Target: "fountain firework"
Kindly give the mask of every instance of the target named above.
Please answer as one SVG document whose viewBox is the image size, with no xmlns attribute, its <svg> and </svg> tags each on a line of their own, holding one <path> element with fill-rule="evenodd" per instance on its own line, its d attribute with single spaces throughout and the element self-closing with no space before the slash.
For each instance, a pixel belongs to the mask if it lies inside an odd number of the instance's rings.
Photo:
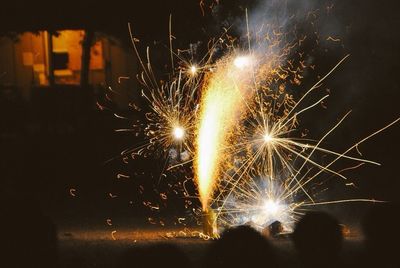
<svg viewBox="0 0 400 268">
<path fill-rule="evenodd" d="M 306 71 L 316 67 L 307 62 L 301 48 L 306 36 L 288 37 L 282 29 L 271 26 L 256 33 L 263 38 L 252 47 L 248 38 L 247 49 L 241 48 L 227 33 L 213 42 L 203 59 L 194 63 L 173 52 L 171 44 L 171 63 L 176 56 L 180 60 L 171 80 L 160 85 L 156 80 L 151 67 L 149 51 L 146 64 L 139 56 L 132 33 L 132 42 L 143 69 L 140 80 L 144 88 L 142 95 L 152 110 L 146 114 L 146 122 L 135 123 L 132 129 L 124 129 L 119 131 L 138 131 L 146 138 L 144 143 L 124 151 L 122 155 L 150 155 L 161 150 L 163 158 L 176 160 L 167 162 L 166 170 L 172 171 L 184 166 L 194 170 L 194 182 L 197 186 L 201 207 L 191 210 L 195 214 L 203 214 L 208 226 L 233 226 L 247 223 L 261 229 L 274 221 L 281 221 L 288 230 L 306 209 L 316 205 L 349 202 L 378 202 L 372 199 L 320 200 L 315 193 L 315 183 L 320 184 L 322 175 L 327 174 L 346 180 L 346 176 L 332 167 L 340 158 L 356 162 L 349 168 L 355 168 L 365 164 L 379 165 L 379 163 L 362 158 L 358 150 L 359 145 L 397 122 L 399 118 L 355 143 L 340 153 L 324 146 L 324 142 L 351 113 L 348 112 L 318 139 L 310 139 L 302 130 L 299 118 L 320 105 L 329 97 L 329 92 L 310 104 L 304 104 L 316 91 L 320 92 L 324 82 L 350 55 L 346 55 L 300 97 L 294 97 L 289 87 L 300 87 Z M 180 184 L 184 189 L 184 199 L 190 199 L 194 196 L 185 189 L 185 182 Z M 225 55 L 214 61 L 217 48 L 225 51 Z M 321 154 L 328 160 L 321 163 Z M 209 234 L 213 236 L 214 229 Z"/>
</svg>

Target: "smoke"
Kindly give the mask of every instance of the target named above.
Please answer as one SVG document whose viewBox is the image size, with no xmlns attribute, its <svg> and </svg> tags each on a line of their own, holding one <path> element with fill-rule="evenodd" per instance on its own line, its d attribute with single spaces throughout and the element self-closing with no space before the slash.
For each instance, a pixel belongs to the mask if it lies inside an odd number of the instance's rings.
<svg viewBox="0 0 400 268">
<path fill-rule="evenodd" d="M 239 44 L 244 51 L 250 46 L 254 51 L 262 53 L 268 47 L 271 51 L 272 44 L 277 54 L 283 49 L 283 45 L 303 39 L 302 48 L 298 47 L 296 53 L 300 50 L 306 53 L 308 63 L 312 64 L 316 58 L 322 54 L 333 59 L 339 60 L 341 55 L 345 55 L 347 46 L 345 38 L 346 34 L 349 30 L 348 22 L 345 23 L 343 19 L 336 11 L 336 3 L 332 1 L 300 0 L 265 0 L 251 1 L 239 0 L 231 1 L 225 0 L 214 6 L 211 13 L 213 23 L 207 28 L 214 29 L 210 31 L 214 36 L 218 36 L 225 31 L 239 40 Z M 277 35 L 284 35 L 285 40 L 277 46 L 271 43 L 270 37 L 277 37 Z M 342 13 L 343 8 L 339 9 Z"/>
</svg>

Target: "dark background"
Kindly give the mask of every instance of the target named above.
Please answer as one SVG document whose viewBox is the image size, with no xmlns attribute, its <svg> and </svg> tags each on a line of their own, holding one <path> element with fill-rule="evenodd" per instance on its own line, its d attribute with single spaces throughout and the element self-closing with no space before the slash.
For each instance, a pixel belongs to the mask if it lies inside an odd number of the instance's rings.
<svg viewBox="0 0 400 268">
<path fill-rule="evenodd" d="M 79 224 L 83 222 L 104 224 L 106 218 L 124 218 L 138 224 L 146 222 L 153 213 L 141 204 L 143 200 L 153 198 L 151 189 L 144 197 L 138 194 L 138 184 L 133 179 L 125 181 L 116 180 L 116 174 L 125 168 L 119 160 L 106 162 L 137 141 L 133 135 L 115 133 L 114 128 L 126 125 L 113 117 L 114 110 L 101 111 L 96 109 L 93 100 L 82 106 L 77 114 L 56 114 L 52 112 L 61 102 L 38 112 L 31 103 L 16 99 L 2 99 L 0 101 L 1 138 L 0 143 L 0 191 L 3 205 L 12 206 L 14 200 L 35 199 L 47 213 L 62 224 Z M 332 93 L 328 103 L 328 110 L 320 109 L 311 113 L 303 119 L 304 127 L 317 137 L 349 110 L 353 111 L 350 117 L 327 142 L 329 146 L 340 151 L 397 118 L 399 114 L 399 91 L 398 80 L 400 68 L 400 38 L 399 33 L 400 19 L 397 1 L 360 1 L 304 1 L 288 6 L 289 13 L 298 10 L 317 9 L 321 12 L 333 3 L 334 7 L 330 17 L 321 17 L 319 29 L 326 36 L 331 33 L 342 38 L 344 44 L 338 48 L 326 45 L 328 51 L 315 60 L 319 69 L 313 75 L 323 74 L 339 61 L 345 54 L 350 53 L 351 57 L 324 84 Z M 2 3 L 0 13 L 0 32 L 9 35 L 19 32 L 46 29 L 88 28 L 112 34 L 124 40 L 129 48 L 128 22 L 132 23 L 136 35 L 140 40 L 140 51 L 149 45 L 157 56 L 156 63 L 162 66 L 168 62 L 168 51 L 163 48 L 168 42 L 168 19 L 171 12 L 173 16 L 174 47 L 186 48 L 188 44 L 206 40 L 221 33 L 221 25 L 233 25 L 233 32 L 240 33 L 245 7 L 249 7 L 249 14 L 262 14 L 265 3 L 258 1 L 221 1 L 217 8 L 210 9 L 211 1 L 204 1 L 204 15 L 197 0 L 177 1 L 79 1 L 71 0 L 62 5 L 56 1 L 17 1 Z M 366 165 L 347 174 L 359 188 L 344 187 L 342 183 L 333 183 L 325 199 L 333 199 L 345 197 L 363 197 L 399 202 L 398 160 L 400 129 L 399 125 L 395 125 L 359 147 L 366 158 L 382 163 L 381 167 Z M 329 208 L 351 219 L 364 205 L 348 204 Z M 139 170 L 147 171 L 160 164 L 150 160 L 130 163 L 129 169 L 133 173 Z M 152 186 L 152 176 L 144 175 L 139 178 L 147 188 Z M 163 213 L 174 217 L 180 210 L 166 208 Z M 76 189 L 74 197 L 70 193 L 70 188 Z M 115 194 L 117 198 L 110 198 L 109 193 Z M 309 83 L 314 80 L 310 73 Z"/>
</svg>

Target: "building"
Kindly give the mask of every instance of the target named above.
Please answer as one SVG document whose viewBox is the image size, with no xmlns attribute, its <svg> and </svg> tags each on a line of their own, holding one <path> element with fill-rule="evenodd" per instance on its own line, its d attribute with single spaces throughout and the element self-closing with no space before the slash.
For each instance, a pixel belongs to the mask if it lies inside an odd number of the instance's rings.
<svg viewBox="0 0 400 268">
<path fill-rule="evenodd" d="M 56 90 L 60 88 L 74 90 L 89 90 L 82 85 L 82 72 L 84 68 L 84 46 L 85 30 L 63 30 L 57 31 L 52 34 L 48 31 L 24 32 L 13 37 L 5 36 L 0 37 L 0 87 L 4 90 L 13 90 L 25 100 L 31 100 L 36 91 Z M 106 89 L 111 86 L 114 90 L 128 90 L 135 82 L 125 80 L 119 84 L 120 77 L 134 77 L 137 72 L 136 60 L 129 48 L 116 38 L 102 33 L 96 32 L 91 43 L 87 83 L 93 89 Z M 117 98 L 115 101 L 123 106 L 124 100 Z"/>
</svg>

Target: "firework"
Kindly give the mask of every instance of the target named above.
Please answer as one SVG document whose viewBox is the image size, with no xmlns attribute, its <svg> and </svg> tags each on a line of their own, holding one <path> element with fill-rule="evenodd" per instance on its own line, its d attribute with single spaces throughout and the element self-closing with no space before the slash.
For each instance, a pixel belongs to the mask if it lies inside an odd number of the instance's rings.
<svg viewBox="0 0 400 268">
<path fill-rule="evenodd" d="M 256 48 L 252 48 L 248 38 L 248 49 L 242 49 L 227 35 L 218 39 L 223 41 L 212 42 L 206 55 L 199 61 L 188 60 L 181 54 L 173 52 L 171 37 L 170 44 L 172 75 L 166 82 L 160 83 L 155 79 L 148 51 L 146 63 L 140 58 L 133 39 L 133 44 L 143 69 L 139 79 L 144 88 L 142 94 L 150 109 L 146 114 L 146 121 L 133 124 L 133 128 L 145 138 L 142 144 L 126 150 L 121 154 L 148 155 L 161 155 L 167 159 L 166 171 L 185 164 L 194 172 L 194 183 L 197 187 L 198 195 L 189 194 L 186 188 L 187 176 L 179 186 L 184 188 L 184 199 L 199 197 L 201 204 L 201 209 L 187 205 L 198 218 L 203 218 L 204 234 L 215 236 L 217 226 L 225 227 L 246 224 L 262 229 L 276 220 L 284 224 L 285 229 L 290 229 L 299 216 L 310 206 L 357 201 L 376 202 L 369 199 L 336 200 L 326 201 L 319 199 L 315 189 L 315 182 L 321 183 L 322 174 L 327 174 L 346 180 L 346 176 L 332 167 L 340 159 L 355 161 L 357 167 L 363 164 L 379 165 L 379 163 L 352 154 L 360 144 L 399 121 L 400 118 L 359 141 L 341 153 L 325 147 L 324 142 L 348 116 L 349 112 L 317 139 L 311 139 L 302 130 L 299 118 L 321 104 L 329 97 L 329 92 L 307 106 L 304 102 L 322 87 L 323 83 L 350 55 L 344 57 L 300 97 L 295 97 L 290 87 L 300 87 L 305 71 L 316 66 L 306 63 L 302 53 L 297 53 L 306 36 L 289 37 L 278 28 L 271 27 L 257 33 L 263 33 L 262 41 L 255 42 Z M 213 56 L 216 46 L 227 52 L 215 61 Z"/>
<path fill-rule="evenodd" d="M 282 222 L 286 230 L 290 230 L 294 223 L 308 206 L 348 202 L 378 202 L 370 199 L 335 200 L 324 202 L 318 201 L 314 181 L 319 179 L 325 173 L 347 180 L 342 173 L 334 170 L 331 166 L 340 159 L 346 159 L 365 164 L 379 165 L 379 163 L 350 155 L 360 144 L 398 121 L 398 119 L 351 146 L 342 153 L 323 147 L 324 141 L 346 118 L 351 112 L 346 113 L 342 118 L 320 138 L 316 140 L 308 139 L 300 130 L 299 117 L 313 108 L 322 104 L 329 94 L 323 96 L 315 102 L 303 108 L 305 100 L 321 87 L 323 83 L 350 55 L 343 57 L 326 75 L 321 78 L 298 100 L 286 90 L 286 83 L 301 85 L 302 71 L 307 67 L 300 61 L 297 68 L 294 68 L 295 62 L 287 59 L 296 45 L 289 42 L 279 50 L 269 48 L 278 46 L 282 38 L 270 38 L 266 48 L 258 49 L 256 54 L 250 47 L 247 54 L 239 54 L 234 50 L 216 64 L 218 71 L 207 76 L 204 89 L 205 95 L 200 102 L 202 111 L 199 116 L 196 150 L 196 164 L 195 168 L 200 196 L 204 211 L 209 211 L 212 207 L 216 212 L 216 222 L 222 227 L 249 224 L 261 230 L 275 221 Z M 322 155 L 327 159 L 333 158 L 326 164 L 319 161 Z"/>
</svg>

